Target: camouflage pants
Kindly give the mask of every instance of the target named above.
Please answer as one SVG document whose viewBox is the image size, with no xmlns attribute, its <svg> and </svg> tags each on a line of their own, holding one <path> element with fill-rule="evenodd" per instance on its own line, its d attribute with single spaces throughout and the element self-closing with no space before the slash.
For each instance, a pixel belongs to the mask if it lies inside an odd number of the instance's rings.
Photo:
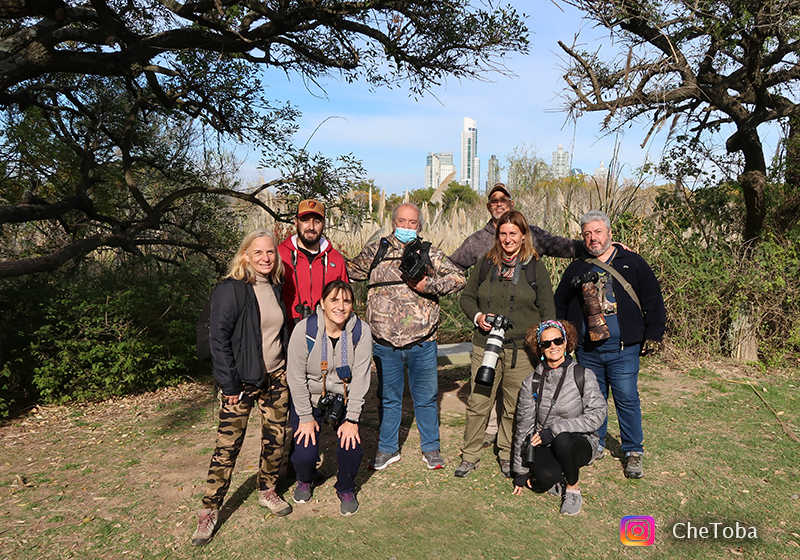
<svg viewBox="0 0 800 560">
<path fill-rule="evenodd" d="M 205 494 L 203 501 L 203 508 L 219 509 L 229 488 L 233 469 L 243 444 L 250 413 L 253 407 L 257 402 L 261 415 L 261 451 L 258 478 L 258 490 L 266 490 L 275 487 L 283 458 L 288 420 L 289 395 L 285 369 L 282 368 L 266 375 L 261 388 L 244 384 L 243 395 L 238 404 L 230 405 L 223 401 L 220 411 L 220 421 L 215 450 L 210 463 Z"/>
</svg>

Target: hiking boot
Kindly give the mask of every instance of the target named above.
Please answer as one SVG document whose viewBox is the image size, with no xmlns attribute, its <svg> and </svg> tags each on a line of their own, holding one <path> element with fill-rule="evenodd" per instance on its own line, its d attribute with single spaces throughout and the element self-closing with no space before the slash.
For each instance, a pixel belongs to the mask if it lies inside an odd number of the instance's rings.
<svg viewBox="0 0 800 560">
<path fill-rule="evenodd" d="M 433 451 L 422 452 L 423 460 L 426 464 L 428 469 L 433 470 L 438 469 L 442 469 L 445 463 L 443 459 L 440 454 L 440 450 L 433 450 Z"/>
<path fill-rule="evenodd" d="M 277 516 L 286 516 L 292 512 L 292 506 L 284 500 L 276 493 L 275 489 L 268 490 L 260 490 L 258 493 L 258 497 L 259 505 L 269 509 L 271 513 Z"/>
<path fill-rule="evenodd" d="M 563 495 L 565 488 L 560 481 L 559 483 L 555 483 L 552 487 L 547 490 L 547 493 L 554 496 L 563 496 Z"/>
<path fill-rule="evenodd" d="M 579 491 L 569 491 L 569 490 L 564 493 L 560 512 L 564 515 L 576 515 L 581 511 L 582 501 L 582 497 Z"/>
<path fill-rule="evenodd" d="M 344 516 L 354 515 L 359 509 L 359 505 L 354 492 L 343 492 L 337 494 L 341 502 L 340 507 L 340 513 Z"/>
<path fill-rule="evenodd" d="M 400 460 L 401 456 L 399 451 L 392 453 L 388 453 L 380 451 L 377 451 L 376 455 L 370 462 L 368 466 L 371 470 L 383 470 L 389 465 Z"/>
<path fill-rule="evenodd" d="M 505 478 L 512 478 L 512 465 L 510 460 L 507 460 L 498 458 L 498 463 L 500 467 L 501 472 Z"/>
<path fill-rule="evenodd" d="M 587 466 L 592 465 L 594 462 L 603 458 L 605 453 L 605 448 L 603 447 L 599 447 L 594 450 L 594 451 L 590 460 L 587 464 Z"/>
<path fill-rule="evenodd" d="M 464 477 L 468 475 L 471 471 L 478 468 L 478 462 L 471 462 L 464 460 L 462 460 L 459 466 L 455 469 L 454 474 L 457 477 Z"/>
<path fill-rule="evenodd" d="M 311 500 L 313 489 L 313 482 L 305 482 L 297 481 L 297 484 L 293 494 L 293 501 L 296 503 L 303 504 L 308 502 Z"/>
<path fill-rule="evenodd" d="M 637 452 L 632 452 L 628 455 L 624 471 L 625 477 L 630 478 L 639 479 L 643 477 L 643 467 L 642 454 Z"/>
<path fill-rule="evenodd" d="M 214 530 L 218 521 L 219 510 L 215 509 L 200 509 L 198 513 L 199 520 L 197 528 L 191 538 L 191 544 L 195 546 L 200 546 L 212 541 Z"/>
<path fill-rule="evenodd" d="M 484 449 L 494 446 L 496 441 L 497 435 L 496 433 L 493 434 L 485 433 L 482 445 Z"/>
</svg>

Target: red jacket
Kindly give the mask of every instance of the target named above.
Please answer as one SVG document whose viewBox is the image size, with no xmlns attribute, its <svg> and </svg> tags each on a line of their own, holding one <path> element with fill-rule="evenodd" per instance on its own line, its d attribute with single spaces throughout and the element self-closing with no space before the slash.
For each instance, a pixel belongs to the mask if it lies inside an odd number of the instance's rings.
<svg viewBox="0 0 800 560">
<path fill-rule="evenodd" d="M 287 311 L 295 322 L 303 317 L 297 306 L 302 303 L 310 308 L 312 313 L 321 297 L 323 286 L 331 281 L 338 280 L 349 281 L 344 258 L 338 251 L 334 249 L 329 241 L 323 237 L 320 242 L 320 253 L 310 264 L 306 255 L 297 249 L 297 235 L 293 235 L 282 242 L 278 247 L 279 253 L 285 267 L 283 292 L 283 297 Z"/>
</svg>

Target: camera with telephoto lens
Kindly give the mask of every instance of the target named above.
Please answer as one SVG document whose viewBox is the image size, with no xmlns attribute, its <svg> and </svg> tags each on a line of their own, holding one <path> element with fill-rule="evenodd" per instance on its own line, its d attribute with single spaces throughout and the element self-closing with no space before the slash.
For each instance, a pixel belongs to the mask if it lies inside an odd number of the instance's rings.
<svg viewBox="0 0 800 560">
<path fill-rule="evenodd" d="M 584 304 L 584 311 L 587 321 L 587 330 L 591 341 L 596 342 L 610 338 L 610 334 L 602 309 L 599 292 L 597 284 L 599 277 L 598 273 L 593 270 L 574 277 L 570 283 L 575 288 L 580 288 L 582 292 Z"/>
<path fill-rule="evenodd" d="M 338 426 L 346 411 L 346 407 L 343 396 L 339 394 L 327 393 L 320 397 L 317 407 L 323 411 L 323 423 L 334 426 Z"/>
<path fill-rule="evenodd" d="M 484 350 L 484 354 L 482 363 L 476 374 L 475 380 L 475 384 L 491 387 L 494 381 L 496 365 L 503 348 L 505 331 L 513 326 L 509 319 L 502 315 L 486 314 L 485 321 L 490 324 L 491 328 L 489 332 Z"/>
<path fill-rule="evenodd" d="M 420 241 L 417 239 L 406 246 L 399 266 L 399 270 L 406 279 L 414 281 L 421 280 L 425 274 L 427 267 L 421 252 L 422 246 Z"/>
</svg>

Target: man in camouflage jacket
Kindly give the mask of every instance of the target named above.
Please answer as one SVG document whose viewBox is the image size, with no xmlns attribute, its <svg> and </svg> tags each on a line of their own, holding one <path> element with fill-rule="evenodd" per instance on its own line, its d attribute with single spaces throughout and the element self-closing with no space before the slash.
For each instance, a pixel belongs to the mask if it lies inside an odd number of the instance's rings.
<svg viewBox="0 0 800 560">
<path fill-rule="evenodd" d="M 420 435 L 423 458 L 429 469 L 438 469 L 444 466 L 439 450 L 438 388 L 436 331 L 440 313 L 438 296 L 459 291 L 466 283 L 465 277 L 437 247 L 430 246 L 427 273 L 418 282 L 405 278 L 399 268 L 406 246 L 415 242 L 422 227 L 420 211 L 414 204 L 406 203 L 395 209 L 393 217 L 393 233 L 386 238 L 387 248 L 383 258 L 373 267 L 373 262 L 381 244 L 379 240 L 366 246 L 359 255 L 347 264 L 351 281 L 368 281 L 367 318 L 373 334 L 373 353 L 379 380 L 378 388 L 380 427 L 378 451 L 369 468 L 380 470 L 400 459 L 399 433 L 406 366 L 416 420 Z"/>
</svg>

